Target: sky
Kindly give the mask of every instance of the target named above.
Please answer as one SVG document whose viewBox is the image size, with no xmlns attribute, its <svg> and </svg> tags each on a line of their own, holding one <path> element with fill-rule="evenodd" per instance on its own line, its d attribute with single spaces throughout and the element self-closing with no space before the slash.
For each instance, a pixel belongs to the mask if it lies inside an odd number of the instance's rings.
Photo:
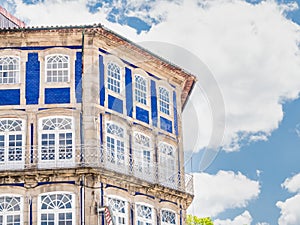
<svg viewBox="0 0 300 225">
<path fill-rule="evenodd" d="M 193 73 L 198 77 L 198 82 L 183 115 L 184 125 L 184 145 L 186 153 L 186 169 L 194 174 L 195 197 L 188 213 L 203 217 L 211 217 L 216 225 L 241 225 L 245 224 L 260 225 L 300 225 L 300 135 L 300 101 L 299 97 L 300 83 L 300 0 L 146 0 L 0 0 L 1 5 L 31 26 L 54 25 L 75 25 L 100 23 L 123 36 L 144 46 Z"/>
</svg>

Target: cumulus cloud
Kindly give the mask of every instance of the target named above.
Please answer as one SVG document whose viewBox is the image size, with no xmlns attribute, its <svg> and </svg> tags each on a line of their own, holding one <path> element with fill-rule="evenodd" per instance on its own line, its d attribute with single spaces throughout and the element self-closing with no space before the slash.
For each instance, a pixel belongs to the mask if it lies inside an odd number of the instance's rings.
<svg viewBox="0 0 300 225">
<path fill-rule="evenodd" d="M 297 194 L 290 198 L 289 198 L 283 202 L 284 201 L 278 201 L 276 204 L 277 207 L 280 208 L 281 212 L 279 213 L 281 213 L 280 217 L 278 221 L 279 225 L 295 225 L 300 224 L 300 207 L 299 209 L 300 201 L 300 173 L 299 173 L 290 178 L 287 178 L 282 185 L 282 187 L 286 189 L 290 192 L 293 193 L 297 193 Z"/>
<path fill-rule="evenodd" d="M 195 198 L 192 204 L 188 209 L 188 213 L 202 217 L 214 217 L 227 209 L 233 208 L 237 208 L 246 207 L 250 201 L 258 197 L 260 191 L 260 187 L 259 182 L 249 179 L 244 175 L 239 172 L 235 173 L 231 171 L 219 171 L 217 174 L 213 175 L 206 173 L 195 173 L 194 176 Z"/>
<path fill-rule="evenodd" d="M 224 220 L 220 220 L 218 219 L 214 221 L 214 225 L 250 225 L 252 221 L 252 217 L 250 213 L 248 211 L 244 211 L 241 215 L 239 215 L 232 220 L 228 219 Z"/>
<path fill-rule="evenodd" d="M 299 208 L 300 200 L 300 194 L 298 194 L 294 196 L 284 201 L 285 202 L 279 201 L 276 204 L 276 205 L 281 211 L 281 215 L 278 221 L 278 224 L 281 225 L 296 225 L 300 224 L 300 206 Z"/>
<path fill-rule="evenodd" d="M 299 194 L 300 190 L 300 173 L 298 174 L 297 174 L 290 178 L 287 178 L 282 185 L 282 187 L 288 190 L 289 192 L 294 193 L 298 192 Z"/>
</svg>

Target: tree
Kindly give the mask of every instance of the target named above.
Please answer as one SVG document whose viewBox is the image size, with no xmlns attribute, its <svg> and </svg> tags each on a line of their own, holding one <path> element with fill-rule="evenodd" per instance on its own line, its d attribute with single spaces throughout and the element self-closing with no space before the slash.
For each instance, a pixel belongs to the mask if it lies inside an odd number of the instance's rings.
<svg viewBox="0 0 300 225">
<path fill-rule="evenodd" d="M 186 225 L 214 225 L 211 219 L 207 217 L 208 218 L 200 218 L 196 216 L 188 215 L 187 216 Z"/>
</svg>

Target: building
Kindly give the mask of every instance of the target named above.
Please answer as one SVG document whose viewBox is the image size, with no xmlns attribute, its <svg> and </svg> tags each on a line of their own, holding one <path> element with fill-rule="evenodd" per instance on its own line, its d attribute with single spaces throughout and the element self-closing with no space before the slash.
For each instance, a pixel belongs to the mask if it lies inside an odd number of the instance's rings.
<svg viewBox="0 0 300 225">
<path fill-rule="evenodd" d="M 0 5 L 0 28 L 18 28 L 25 27 L 25 23 L 20 20 L 12 15 L 2 7 Z"/>
<path fill-rule="evenodd" d="M 191 175 L 185 175 L 182 139 L 181 112 L 195 81 L 195 77 L 100 25 L 86 26 L 9 29 L 0 29 L 0 220 L 0 224 L 11 225 L 80 225 L 104 225 L 106 216 L 102 213 L 104 207 L 109 207 L 116 224 L 141 225 L 154 225 L 184 224 L 186 211 L 193 198 L 193 185 Z"/>
</svg>

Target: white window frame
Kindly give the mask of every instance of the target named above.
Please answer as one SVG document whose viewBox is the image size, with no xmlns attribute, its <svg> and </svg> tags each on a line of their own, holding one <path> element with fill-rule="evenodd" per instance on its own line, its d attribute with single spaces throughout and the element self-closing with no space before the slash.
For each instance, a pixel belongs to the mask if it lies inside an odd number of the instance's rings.
<svg viewBox="0 0 300 225">
<path fill-rule="evenodd" d="M 112 213 L 112 216 L 115 223 L 113 224 L 118 225 L 125 225 L 129 224 L 129 216 L 128 205 L 128 201 L 125 199 L 115 195 L 108 195 L 106 199 L 108 205 Z M 110 199 L 111 199 L 124 202 L 124 208 L 125 212 L 124 213 L 120 212 L 117 212 L 110 204 Z M 124 219 L 124 223 L 120 223 L 119 219 L 123 219 L 122 218 Z"/>
<path fill-rule="evenodd" d="M 151 137 L 141 132 L 137 131 L 133 132 L 133 149 L 134 169 L 135 175 L 144 179 L 151 181 L 153 181 L 154 177 L 154 169 L 153 150 L 152 141 Z"/>
<path fill-rule="evenodd" d="M 70 57 L 69 55 L 61 54 L 50 54 L 45 57 L 45 82 L 48 83 L 59 83 L 70 82 Z M 64 67 L 60 68 L 48 68 L 49 60 L 55 57 L 65 57 L 67 61 L 68 62 L 64 62 L 60 63 L 63 64 L 67 63 L 67 68 Z M 58 80 L 59 76 L 58 74 L 59 72 L 63 73 L 61 75 L 62 79 L 60 80 Z M 52 72 L 56 72 L 56 75 L 54 76 Z M 60 64 L 56 62 L 57 66 L 60 65 Z M 55 80 L 54 81 L 54 77 L 57 79 Z M 51 75 L 49 74 L 48 73 L 48 72 L 52 74 Z M 63 74 L 66 72 L 68 74 Z M 54 64 L 53 62 L 52 64 Z"/>
<path fill-rule="evenodd" d="M 0 84 L 15 84 L 20 83 L 20 57 L 14 56 L 0 56 Z M 16 60 L 16 63 L 13 63 L 12 68 L 9 68 L 12 65 L 10 65 L 12 61 L 13 61 Z M 1 62 L 2 60 L 6 60 L 7 61 L 5 64 L 3 61 L 1 65 Z M 2 68 L 5 66 L 9 67 L 7 68 Z M 6 74 L 6 77 L 4 77 L 4 74 Z M 5 79 L 5 83 L 4 81 Z"/>
<path fill-rule="evenodd" d="M 106 138 L 105 142 L 106 146 L 106 158 L 107 166 L 112 169 L 119 171 L 121 167 L 123 172 L 127 172 L 129 168 L 129 164 L 128 155 L 129 154 L 127 146 L 127 138 L 126 131 L 125 127 L 113 121 L 107 121 L 105 126 Z M 109 127 L 110 126 L 114 126 L 119 129 L 120 134 L 115 131 L 112 131 L 115 133 L 109 133 L 108 129 Z"/>
<path fill-rule="evenodd" d="M 149 92 L 149 80 L 144 76 L 139 73 L 135 73 L 134 76 L 134 89 L 133 87 L 134 93 L 134 100 L 136 103 L 137 104 L 141 106 L 148 107 L 149 105 L 149 98 L 148 100 Z M 142 85 L 138 82 L 137 82 L 138 80 L 142 80 L 146 83 L 143 85 Z"/>
<path fill-rule="evenodd" d="M 39 119 L 39 167 L 67 167 L 75 165 L 75 129 L 74 118 L 69 116 L 51 116 L 47 117 L 43 117 Z M 59 129 L 59 125 L 63 128 L 64 124 L 55 123 L 51 124 L 50 121 L 48 124 L 55 127 L 55 129 L 43 129 L 44 121 L 59 120 L 66 121 L 70 122 L 65 124 L 68 125 L 72 128 L 64 129 Z M 62 142 L 70 142 L 71 140 L 71 144 L 66 143 L 64 144 L 59 144 Z M 45 158 L 43 157 L 52 157 L 49 159 Z M 71 133 L 71 139 L 68 137 Z"/>
<path fill-rule="evenodd" d="M 6 225 L 8 220 L 8 217 L 13 217 L 13 221 L 14 220 L 19 216 L 19 221 L 14 221 L 14 223 L 10 223 L 12 222 L 8 223 L 12 225 L 18 224 L 19 225 L 23 225 L 23 213 L 24 209 L 23 202 L 23 198 L 21 195 L 9 194 L 1 194 L 0 196 L 0 200 L 1 198 L 13 198 L 8 201 L 6 199 L 5 203 L 1 203 L 0 201 L 0 219 L 2 216 L 2 221 L 0 222 L 1 224 Z M 20 209 L 18 210 L 14 210 L 12 209 L 16 207 Z M 18 200 L 17 198 L 19 198 L 19 202 Z"/>
<path fill-rule="evenodd" d="M 123 71 L 123 67 L 118 63 L 112 60 L 109 60 L 106 64 L 106 82 L 105 80 L 107 90 L 111 93 L 113 93 L 117 95 L 124 95 L 121 93 L 125 90 L 123 88 L 124 86 L 123 81 L 124 83 L 123 75 L 124 77 Z M 115 72 L 110 70 L 109 65 L 113 65 L 119 68 L 119 73 L 120 74 L 116 75 Z M 114 73 L 112 76 L 112 74 L 111 73 Z"/>
<path fill-rule="evenodd" d="M 162 208 L 160 211 L 160 215 L 161 225 L 177 225 L 177 215 L 175 211 L 165 208 Z M 174 221 L 169 222 L 163 222 L 164 217 L 163 212 L 164 211 L 174 214 L 174 220 L 175 223 L 172 222 Z"/>
<path fill-rule="evenodd" d="M 24 119 L 14 118 L 1 118 L 0 121 L 0 169 L 23 169 L 25 164 L 25 147 L 24 149 L 26 139 L 25 130 L 26 128 Z M 21 139 L 16 137 L 21 135 Z M 11 122 L 9 125 L 9 121 Z"/>
<path fill-rule="evenodd" d="M 66 192 L 62 191 L 62 192 L 57 191 L 55 192 L 49 192 L 43 193 L 38 196 L 38 225 L 42 225 L 42 214 L 48 214 L 46 215 L 52 214 L 54 219 L 54 225 L 59 225 L 59 215 L 62 214 L 71 214 L 72 220 L 71 225 L 75 225 L 76 223 L 76 216 L 75 212 L 76 207 L 75 202 L 75 194 L 71 192 Z M 64 197 L 59 200 L 67 199 L 68 201 L 67 197 L 71 197 L 70 202 L 71 208 L 67 208 L 68 204 L 65 203 L 67 202 L 57 201 L 57 198 L 55 199 L 56 201 L 50 201 L 47 203 L 54 203 L 52 204 L 48 204 L 48 209 L 42 209 L 43 205 L 43 204 L 42 200 L 43 196 L 53 196 L 55 195 L 64 195 L 62 196 Z"/>
<path fill-rule="evenodd" d="M 166 186 L 173 188 L 177 188 L 177 184 L 178 172 L 177 166 L 178 162 L 177 157 L 177 152 L 175 146 L 172 145 L 166 142 L 160 141 L 158 147 L 159 161 L 158 165 L 159 165 L 158 171 L 159 169 L 159 177 L 160 183 Z M 162 152 L 164 151 L 170 151 L 168 152 Z M 172 153 L 172 154 L 169 153 L 173 152 Z"/>
<path fill-rule="evenodd" d="M 139 202 L 135 204 L 135 225 L 155 225 L 155 216 L 156 218 L 154 207 L 151 205 L 143 202 Z M 151 214 L 151 219 L 150 219 L 143 217 L 139 216 L 139 214 L 138 210 L 139 206 L 144 206 L 150 208 L 151 208 L 152 216 Z"/>
<path fill-rule="evenodd" d="M 158 101 L 159 112 L 170 117 L 172 116 L 172 103 L 171 105 L 172 99 L 172 95 L 170 90 L 164 86 L 159 86 L 158 89 L 158 95 L 159 103 Z M 168 95 L 167 97 L 163 95 L 161 94 L 164 94 L 160 91 L 164 90 Z M 168 102 L 167 100 L 168 98 Z"/>
</svg>

